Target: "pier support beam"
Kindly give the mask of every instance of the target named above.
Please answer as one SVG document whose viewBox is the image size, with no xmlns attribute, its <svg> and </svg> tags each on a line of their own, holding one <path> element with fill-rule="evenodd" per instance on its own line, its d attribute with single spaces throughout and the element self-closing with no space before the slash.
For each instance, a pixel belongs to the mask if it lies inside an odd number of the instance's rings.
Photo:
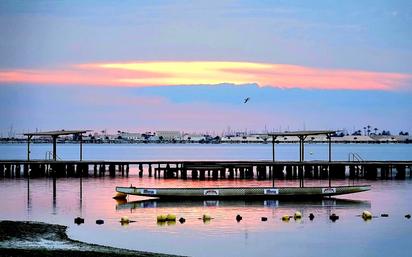
<svg viewBox="0 0 412 257">
<path fill-rule="evenodd" d="M 32 136 L 33 135 L 27 135 L 27 161 L 30 161 L 30 152 L 31 154 L 30 147 L 30 143 Z"/>
<path fill-rule="evenodd" d="M 52 136 L 53 146 L 53 161 L 56 161 L 57 159 L 57 140 L 58 136 L 54 135 Z"/>
<path fill-rule="evenodd" d="M 101 164 L 100 167 L 99 174 L 100 178 L 101 176 L 105 176 L 106 169 L 106 165 L 105 164 Z"/>
<path fill-rule="evenodd" d="M 0 164 L 0 178 L 3 178 L 4 176 L 4 165 L 2 164 Z"/>
<path fill-rule="evenodd" d="M 198 179 L 198 171 L 196 170 L 192 170 L 192 179 Z"/>
<path fill-rule="evenodd" d="M 396 165 L 395 168 L 396 166 L 396 170 L 397 172 L 395 178 L 398 179 L 405 179 L 406 177 L 406 169 L 405 165 Z"/>
<path fill-rule="evenodd" d="M 149 177 L 152 177 L 152 165 L 150 164 L 149 163 L 148 172 Z"/>
</svg>

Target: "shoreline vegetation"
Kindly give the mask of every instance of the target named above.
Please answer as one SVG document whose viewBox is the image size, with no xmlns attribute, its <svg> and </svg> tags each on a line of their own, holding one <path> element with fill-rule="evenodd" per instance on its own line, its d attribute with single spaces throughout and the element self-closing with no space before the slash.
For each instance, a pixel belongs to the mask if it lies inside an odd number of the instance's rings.
<svg viewBox="0 0 412 257">
<path fill-rule="evenodd" d="M 59 256 L 70 257 L 74 256 L 87 257 L 107 257 L 111 256 L 118 257 L 134 256 L 149 257 L 171 257 L 177 255 L 172 255 L 130 250 L 86 243 L 74 240 L 69 238 L 66 232 L 67 227 L 61 225 L 27 221 L 13 221 L 5 220 L 0 222 L 0 257 L 13 257 L 20 256 L 24 257 L 51 256 Z"/>
</svg>

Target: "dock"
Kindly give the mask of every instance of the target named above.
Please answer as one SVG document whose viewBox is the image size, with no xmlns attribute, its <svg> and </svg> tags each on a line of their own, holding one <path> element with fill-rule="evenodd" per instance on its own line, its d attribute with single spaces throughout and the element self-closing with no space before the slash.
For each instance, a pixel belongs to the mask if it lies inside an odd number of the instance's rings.
<svg viewBox="0 0 412 257">
<path fill-rule="evenodd" d="M 103 161 L 99 160 L 93 161 L 84 160 L 80 161 L 28 160 L 0 160 L 0 178 L 13 178 L 28 177 L 32 178 L 49 177 L 100 177 L 107 176 L 114 177 L 118 176 L 127 177 L 131 175 L 139 177 L 147 176 L 162 179 L 183 179 L 202 180 L 211 179 L 215 180 L 224 179 L 255 179 L 259 180 L 286 179 L 294 179 L 309 178 L 318 179 L 343 179 L 347 178 L 354 179 L 404 179 L 412 177 L 412 161 L 274 161 L 265 160 L 259 161 L 146 161 Z"/>
<path fill-rule="evenodd" d="M 15 178 L 26 177 L 30 178 L 47 177 L 57 178 L 62 177 L 102 177 L 107 176 L 114 177 L 118 176 L 127 177 L 133 173 L 141 178 L 145 176 L 161 179 L 183 179 L 202 180 L 211 179 L 215 180 L 222 179 L 250 179 L 265 180 L 286 179 L 300 179 L 300 187 L 304 187 L 304 179 L 349 179 L 404 179 L 412 177 L 412 160 L 406 161 L 366 161 L 355 154 L 347 161 L 332 161 L 332 136 L 336 131 L 329 130 L 284 132 L 268 133 L 264 135 L 272 138 L 272 160 L 227 161 L 217 160 L 208 161 L 168 160 L 147 161 L 143 160 L 128 161 L 124 160 L 110 161 L 94 160 L 83 160 L 83 144 L 82 135 L 89 130 L 60 130 L 42 132 L 26 133 L 27 139 L 27 160 L 0 160 L 0 178 Z M 305 138 L 314 135 L 325 135 L 328 141 L 328 160 L 310 161 L 305 161 Z M 276 160 L 275 155 L 276 137 L 294 136 L 299 138 L 299 161 L 288 161 Z M 79 142 L 79 160 L 57 160 L 57 138 L 64 135 L 75 135 Z M 52 160 L 31 160 L 30 155 L 30 144 L 32 137 L 44 136 L 52 138 Z"/>
</svg>

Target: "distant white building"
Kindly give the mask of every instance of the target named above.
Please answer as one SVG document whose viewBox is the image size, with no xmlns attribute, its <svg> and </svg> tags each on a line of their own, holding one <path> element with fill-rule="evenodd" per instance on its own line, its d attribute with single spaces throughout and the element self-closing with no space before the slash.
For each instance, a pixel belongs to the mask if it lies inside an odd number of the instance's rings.
<svg viewBox="0 0 412 257">
<path fill-rule="evenodd" d="M 181 132 L 177 131 L 156 131 L 156 135 L 159 139 L 162 138 L 164 140 L 180 140 L 181 138 Z"/>
<path fill-rule="evenodd" d="M 253 143 L 264 142 L 266 138 L 266 140 L 268 140 L 266 137 L 264 137 L 257 135 L 244 135 L 242 136 L 225 136 L 221 138 L 221 142 L 224 143 Z"/>
<path fill-rule="evenodd" d="M 339 137 L 332 137 L 332 141 L 335 142 L 353 142 L 370 143 L 375 142 L 375 139 L 371 138 L 370 136 L 354 135 L 345 135 L 347 136 Z"/>
<path fill-rule="evenodd" d="M 182 136 L 184 141 L 197 143 L 202 142 L 206 140 L 206 136 L 197 134 L 186 134 Z"/>
<path fill-rule="evenodd" d="M 122 132 L 118 135 L 123 139 L 138 141 L 144 140 L 144 138 L 141 133 L 126 132 Z"/>
</svg>

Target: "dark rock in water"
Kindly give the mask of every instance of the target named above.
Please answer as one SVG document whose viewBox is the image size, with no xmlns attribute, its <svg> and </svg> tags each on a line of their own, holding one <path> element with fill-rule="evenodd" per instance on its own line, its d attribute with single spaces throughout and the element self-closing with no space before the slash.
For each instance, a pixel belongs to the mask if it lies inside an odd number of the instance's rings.
<svg viewBox="0 0 412 257">
<path fill-rule="evenodd" d="M 185 218 L 181 217 L 179 220 L 179 221 L 181 224 L 185 223 L 186 219 L 185 221 Z"/>
<path fill-rule="evenodd" d="M 339 219 L 339 215 L 338 217 L 337 215 L 333 213 L 334 214 L 329 215 L 331 216 L 329 217 L 332 222 L 334 222 Z"/>
<path fill-rule="evenodd" d="M 104 224 L 104 220 L 98 219 L 97 221 L 96 219 L 96 224 L 100 225 Z"/>
<path fill-rule="evenodd" d="M 266 217 L 261 217 L 261 221 L 267 221 L 269 219 Z"/>
<path fill-rule="evenodd" d="M 404 218 L 410 219 L 412 217 L 410 216 L 412 215 L 408 214 L 404 216 L 406 217 Z"/>
<path fill-rule="evenodd" d="M 239 213 L 236 217 L 237 222 L 240 222 L 242 220 L 242 216 L 240 216 Z"/>
<path fill-rule="evenodd" d="M 309 219 L 312 220 L 313 220 L 315 216 L 313 215 L 315 214 L 311 213 L 309 215 Z"/>
<path fill-rule="evenodd" d="M 381 213 L 381 217 L 389 217 L 389 214 L 384 214 L 386 213 L 382 214 Z"/>
<path fill-rule="evenodd" d="M 82 218 L 78 217 L 74 219 L 74 223 L 78 225 L 83 224 L 84 223 L 84 219 Z"/>
</svg>

